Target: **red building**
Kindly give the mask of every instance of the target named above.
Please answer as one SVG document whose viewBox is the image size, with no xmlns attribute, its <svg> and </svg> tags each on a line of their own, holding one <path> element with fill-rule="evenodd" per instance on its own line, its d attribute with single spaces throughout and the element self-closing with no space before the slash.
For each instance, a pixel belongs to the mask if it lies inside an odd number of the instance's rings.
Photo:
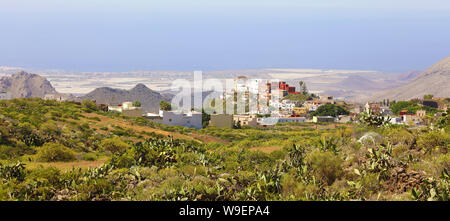
<svg viewBox="0 0 450 221">
<path fill-rule="evenodd" d="M 407 115 L 408 115 L 408 110 L 403 110 L 402 111 L 401 110 L 399 114 L 400 116 Z"/>
<path fill-rule="evenodd" d="M 280 90 L 284 90 L 288 92 L 288 94 L 299 94 L 299 92 L 296 92 L 296 88 L 294 87 L 290 87 L 288 83 L 287 85 L 286 82 L 279 82 L 279 88 Z"/>
</svg>

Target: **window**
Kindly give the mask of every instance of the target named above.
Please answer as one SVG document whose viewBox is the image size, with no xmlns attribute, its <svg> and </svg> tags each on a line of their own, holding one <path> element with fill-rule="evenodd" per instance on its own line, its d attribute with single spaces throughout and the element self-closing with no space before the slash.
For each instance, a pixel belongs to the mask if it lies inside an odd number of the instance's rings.
<svg viewBox="0 0 450 221">
<path fill-rule="evenodd" d="M 172 122 L 172 119 L 169 119 L 169 122 Z"/>
</svg>

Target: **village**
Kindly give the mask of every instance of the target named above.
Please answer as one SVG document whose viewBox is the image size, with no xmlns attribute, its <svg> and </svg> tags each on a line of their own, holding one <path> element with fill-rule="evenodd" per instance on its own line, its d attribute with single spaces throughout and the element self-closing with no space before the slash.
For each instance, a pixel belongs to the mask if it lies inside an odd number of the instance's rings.
<svg viewBox="0 0 450 221">
<path fill-rule="evenodd" d="M 141 105 L 140 101 L 128 101 L 118 104 L 97 104 L 100 110 L 119 113 L 129 117 L 144 117 L 160 124 L 200 129 L 206 127 L 227 128 L 256 127 L 269 127 L 282 123 L 359 123 L 362 112 L 383 117 L 389 124 L 402 124 L 412 126 L 418 126 L 425 125 L 429 122 L 430 118 L 439 117 L 442 113 L 447 111 L 448 105 L 448 98 L 433 97 L 432 95 L 427 95 L 422 98 L 417 98 L 410 101 L 398 101 L 391 101 L 387 100 L 362 103 L 358 103 L 340 100 L 335 100 L 331 95 L 309 93 L 304 82 L 299 82 L 299 90 L 294 86 L 282 81 L 275 81 L 260 79 L 249 79 L 245 76 L 239 76 L 233 80 L 233 87 L 229 90 L 224 90 L 220 95 L 209 102 L 212 103 L 223 102 L 223 110 L 205 111 L 205 107 L 188 111 L 173 110 L 170 103 L 162 100 L 159 112 L 145 112 Z M 70 101 L 74 99 L 60 94 L 45 94 L 44 100 Z M 0 99 L 4 100 L 12 99 L 10 93 L 0 91 Z M 410 102 L 402 107 L 401 102 Z M 226 104 L 235 107 L 226 109 Z M 412 109 L 407 106 L 412 104 L 416 107 Z"/>
<path fill-rule="evenodd" d="M 226 91 L 215 100 L 224 102 L 224 107 L 228 101 L 234 106 L 234 111 L 230 113 L 215 113 L 208 114 L 202 109 L 187 111 L 172 110 L 169 103 L 163 100 L 159 113 L 144 113 L 139 101 L 129 101 L 116 105 L 98 104 L 101 109 L 111 112 L 117 112 L 130 117 L 144 117 L 160 124 L 200 129 L 206 126 L 220 128 L 263 127 L 270 127 L 276 124 L 285 123 L 358 123 L 362 113 L 368 113 L 382 117 L 391 124 L 402 124 L 412 126 L 418 126 L 425 125 L 430 117 L 438 117 L 447 110 L 448 99 L 430 96 L 412 100 L 415 106 L 414 110 L 403 109 L 393 112 L 392 108 L 398 102 L 386 100 L 376 102 L 356 103 L 334 99 L 333 96 L 308 93 L 305 82 L 299 82 L 300 91 L 283 81 L 272 82 L 260 79 L 248 79 L 244 76 L 240 76 L 234 79 L 234 85 L 232 90 Z M 56 99 L 51 96 L 47 96 L 46 99 Z M 236 108 L 242 103 L 244 107 Z M 209 120 L 206 124 L 205 119 Z"/>
</svg>

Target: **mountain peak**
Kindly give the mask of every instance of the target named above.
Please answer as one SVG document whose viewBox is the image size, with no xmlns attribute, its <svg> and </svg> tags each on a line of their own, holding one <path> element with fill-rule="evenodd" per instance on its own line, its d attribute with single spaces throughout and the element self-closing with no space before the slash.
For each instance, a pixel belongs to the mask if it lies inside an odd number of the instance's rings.
<svg viewBox="0 0 450 221">
<path fill-rule="evenodd" d="M 140 83 L 138 84 L 132 89 L 130 90 L 141 89 L 150 89 L 144 84 Z"/>
<path fill-rule="evenodd" d="M 420 98 L 427 94 L 432 94 L 437 97 L 446 97 L 450 96 L 450 56 L 449 56 L 435 64 L 421 73 L 420 75 L 407 84 L 400 87 L 391 89 L 377 93 L 373 96 L 371 100 L 379 100 L 383 99 L 388 98 L 392 100 L 403 100 L 415 98 Z"/>
<path fill-rule="evenodd" d="M 19 72 L 9 77 L 2 77 L 0 80 L 0 90 L 10 92 L 13 98 L 34 97 L 38 97 L 43 98 L 47 94 L 57 94 L 55 89 L 47 79 L 36 74 L 29 73 L 24 71 Z"/>
<path fill-rule="evenodd" d="M 450 56 L 449 56 L 445 58 L 432 66 L 423 72 L 421 76 L 427 76 L 431 75 L 435 73 L 442 73 L 450 76 Z"/>
<path fill-rule="evenodd" d="M 159 111 L 159 102 L 166 99 L 157 92 L 152 90 L 145 85 L 140 83 L 133 88 L 129 90 L 109 88 L 98 88 L 93 91 L 82 97 L 82 99 L 86 99 L 95 100 L 99 103 L 102 103 L 110 105 L 116 105 L 128 101 L 134 102 L 137 101 L 141 102 L 144 111 L 149 112 L 155 112 Z"/>
</svg>

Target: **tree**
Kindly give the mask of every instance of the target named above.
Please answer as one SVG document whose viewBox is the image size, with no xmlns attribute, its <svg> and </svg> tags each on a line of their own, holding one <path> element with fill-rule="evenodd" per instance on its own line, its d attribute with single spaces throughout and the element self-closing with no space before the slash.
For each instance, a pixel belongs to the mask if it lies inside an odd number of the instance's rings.
<svg viewBox="0 0 450 221">
<path fill-rule="evenodd" d="M 142 105 L 140 101 L 137 101 L 133 103 L 133 106 L 136 107 L 141 107 L 141 105 Z"/>
<path fill-rule="evenodd" d="M 299 81 L 299 85 L 301 89 L 302 88 L 304 83 L 303 81 Z"/>
<path fill-rule="evenodd" d="M 425 95 L 424 95 L 423 99 L 426 100 L 430 100 L 435 96 L 432 94 L 427 94 Z"/>
<path fill-rule="evenodd" d="M 89 112 L 92 111 L 97 111 L 98 109 L 96 103 L 96 102 L 89 100 L 83 100 L 82 103 L 82 107 L 86 108 Z"/>
<path fill-rule="evenodd" d="M 205 109 L 202 109 L 202 127 L 205 128 L 209 125 L 209 122 L 211 118 L 212 117 L 203 110 Z"/>
<path fill-rule="evenodd" d="M 426 106 L 421 106 L 417 103 L 415 103 L 411 101 L 399 101 L 391 104 L 391 109 L 393 112 L 393 113 L 398 115 L 400 111 L 407 110 L 409 114 L 415 114 L 417 110 L 419 110 L 423 109 L 427 111 L 427 113 L 431 113 L 429 114 L 436 113 L 438 109 Z"/>
<path fill-rule="evenodd" d="M 321 106 L 320 106 L 316 111 L 312 113 L 312 116 L 332 116 L 336 117 L 339 115 L 347 115 L 350 113 L 342 107 L 338 105 L 332 104 L 326 104 Z"/>
<path fill-rule="evenodd" d="M 305 82 L 301 81 L 299 81 L 300 91 L 301 91 L 303 95 L 308 95 L 308 92 L 307 87 Z"/>
<path fill-rule="evenodd" d="M 171 111 L 172 107 L 171 109 L 171 104 L 168 102 L 163 100 L 163 101 L 160 102 L 160 109 L 164 111 Z"/>
</svg>

